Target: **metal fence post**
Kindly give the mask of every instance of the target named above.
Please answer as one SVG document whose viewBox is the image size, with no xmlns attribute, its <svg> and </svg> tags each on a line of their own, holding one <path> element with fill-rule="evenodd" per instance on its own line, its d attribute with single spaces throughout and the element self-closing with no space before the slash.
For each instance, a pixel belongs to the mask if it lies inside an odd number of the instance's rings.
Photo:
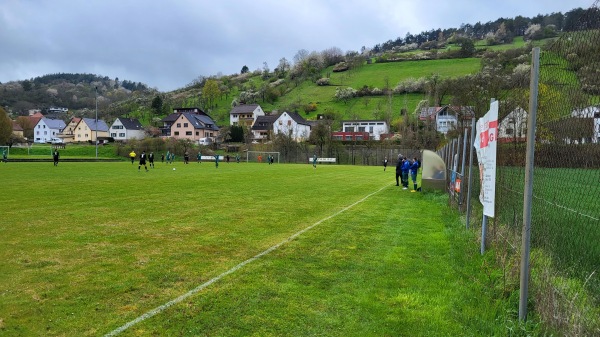
<svg viewBox="0 0 600 337">
<path fill-rule="evenodd" d="M 467 194 L 466 229 L 470 229 L 469 228 L 471 209 L 471 198 L 472 180 L 473 154 L 474 148 L 473 141 L 475 137 L 475 116 L 472 117 L 471 124 L 471 135 L 469 143 L 470 147 L 469 154 L 469 173 L 468 182 L 467 189 L 468 187 Z"/>
<path fill-rule="evenodd" d="M 461 187 L 459 193 L 459 206 L 463 204 L 463 195 L 464 197 L 463 189 L 464 191 L 463 184 L 465 171 L 466 155 L 467 144 L 468 134 L 468 130 L 466 127 L 464 130 L 463 149 L 462 153 L 461 174 L 460 172 L 461 178 Z"/>
<path fill-rule="evenodd" d="M 533 175 L 534 163 L 536 118 L 538 103 L 537 101 L 538 95 L 540 47 L 533 48 L 530 89 L 529 106 L 529 114 L 527 124 L 527 140 L 524 193 L 523 214 L 522 243 L 520 285 L 519 319 L 525 322 L 527 315 L 527 304 L 529 273 L 530 245 L 531 223 L 532 194 L 533 192 Z"/>
</svg>

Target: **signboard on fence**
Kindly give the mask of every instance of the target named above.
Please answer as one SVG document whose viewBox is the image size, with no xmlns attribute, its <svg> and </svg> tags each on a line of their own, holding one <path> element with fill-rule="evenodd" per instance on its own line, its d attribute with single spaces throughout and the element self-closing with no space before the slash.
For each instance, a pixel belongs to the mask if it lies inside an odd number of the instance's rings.
<svg viewBox="0 0 600 337">
<path fill-rule="evenodd" d="M 476 122 L 476 136 L 474 144 L 479 164 L 480 190 L 479 199 L 483 206 L 483 214 L 490 217 L 494 217 L 495 207 L 496 158 L 497 152 L 498 116 L 498 101 L 495 101 L 490 104 L 490 110 L 481 118 Z"/>
</svg>

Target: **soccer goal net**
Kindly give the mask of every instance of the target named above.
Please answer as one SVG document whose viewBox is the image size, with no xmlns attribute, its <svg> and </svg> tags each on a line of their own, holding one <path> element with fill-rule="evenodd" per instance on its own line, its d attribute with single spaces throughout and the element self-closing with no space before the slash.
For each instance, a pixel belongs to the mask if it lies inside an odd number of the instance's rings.
<svg viewBox="0 0 600 337">
<path fill-rule="evenodd" d="M 268 163 L 269 158 L 272 158 L 272 162 L 275 163 L 279 163 L 280 157 L 280 152 L 274 152 L 254 151 L 247 151 L 246 156 L 246 161 L 249 162 L 257 162 Z"/>
</svg>

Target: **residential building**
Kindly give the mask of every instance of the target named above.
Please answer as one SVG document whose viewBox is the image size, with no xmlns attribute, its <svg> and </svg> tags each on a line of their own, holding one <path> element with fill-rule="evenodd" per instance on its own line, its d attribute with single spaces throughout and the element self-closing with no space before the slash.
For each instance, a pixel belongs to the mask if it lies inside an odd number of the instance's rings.
<svg viewBox="0 0 600 337">
<path fill-rule="evenodd" d="M 119 117 L 114 121 L 110 127 L 109 132 L 110 136 L 115 140 L 119 141 L 123 141 L 131 139 L 142 139 L 146 137 L 146 134 L 141 124 L 138 119 L 131 118 Z"/>
<path fill-rule="evenodd" d="M 22 127 L 14 121 L 12 121 L 12 134 L 17 137 L 24 138 L 24 131 Z"/>
<path fill-rule="evenodd" d="M 271 134 L 273 131 L 273 124 L 277 119 L 280 115 L 266 115 L 262 116 L 258 116 L 251 128 L 253 135 L 253 140 L 265 140 L 270 139 Z"/>
<path fill-rule="evenodd" d="M 342 121 L 342 133 L 359 133 L 357 136 L 364 139 L 364 137 L 359 134 L 361 133 L 368 133 L 367 139 L 380 140 L 382 134 L 386 134 L 389 133 L 389 127 L 386 121 L 380 120 L 349 120 L 345 121 Z"/>
<path fill-rule="evenodd" d="M 161 129 L 161 133 L 163 137 L 171 137 L 179 139 L 189 139 L 194 141 L 198 141 L 202 138 L 211 137 L 214 141 L 219 133 L 219 129 L 213 119 L 199 108 L 176 108 L 174 112 L 162 120 L 163 126 Z"/>
<path fill-rule="evenodd" d="M 81 118 L 77 117 L 72 117 L 69 122 L 64 129 L 61 135 L 59 135 L 59 138 L 64 139 L 62 140 L 66 143 L 70 143 L 75 141 L 75 131 L 77 126 L 81 120 Z"/>
<path fill-rule="evenodd" d="M 255 122 L 259 116 L 264 116 L 265 114 L 260 105 L 256 104 L 241 104 L 234 107 L 230 112 L 230 125 L 232 126 L 245 125 L 251 127 Z"/>
<path fill-rule="evenodd" d="M 96 120 L 93 118 L 82 118 L 77 125 L 74 131 L 74 142 L 85 142 L 90 141 L 95 142 L 97 138 L 104 137 L 109 137 L 109 129 L 107 125 L 104 121 L 100 120 Z"/>
<path fill-rule="evenodd" d="M 65 122 L 59 119 L 41 118 L 34 127 L 33 134 L 34 132 L 34 143 L 44 143 L 49 142 L 53 138 L 57 138 L 66 126 Z"/>
<path fill-rule="evenodd" d="M 296 141 L 301 141 L 306 140 L 310 137 L 311 127 L 311 123 L 307 121 L 303 118 L 297 113 L 284 112 L 280 115 L 279 115 L 273 124 L 273 133 L 274 135 L 282 133 L 290 137 Z"/>
<path fill-rule="evenodd" d="M 423 121 L 435 122 L 436 130 L 441 133 L 446 134 L 450 131 L 465 126 L 465 121 L 470 121 L 474 116 L 473 108 L 468 106 L 460 107 L 451 106 L 447 105 L 442 107 L 432 107 L 422 108 L 419 119 Z"/>
<path fill-rule="evenodd" d="M 498 143 L 515 142 L 526 142 L 527 112 L 519 107 L 507 114 L 507 116 L 502 119 L 498 125 Z"/>
</svg>

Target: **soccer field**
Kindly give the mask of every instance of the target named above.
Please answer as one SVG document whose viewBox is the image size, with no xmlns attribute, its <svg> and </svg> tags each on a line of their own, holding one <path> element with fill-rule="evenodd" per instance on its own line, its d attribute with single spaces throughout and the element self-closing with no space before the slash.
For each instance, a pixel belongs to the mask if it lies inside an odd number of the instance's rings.
<svg viewBox="0 0 600 337">
<path fill-rule="evenodd" d="M 10 163 L 0 166 L 2 181 L 0 239 L 0 333 L 18 336 L 44 335 L 57 336 L 139 335 L 240 336 L 322 335 L 337 336 L 425 335 L 438 332 L 459 333 L 465 327 L 450 318 L 460 287 L 449 287 L 456 279 L 450 261 L 448 239 L 443 233 L 443 204 L 433 202 L 420 193 L 411 193 L 395 186 L 393 169 L 383 173 L 382 167 L 327 165 L 283 165 L 220 163 L 218 170 L 212 162 L 168 165 L 160 162 L 148 172 L 138 172 L 137 164 L 123 163 L 62 163 L 53 168 L 52 163 Z"/>
</svg>

